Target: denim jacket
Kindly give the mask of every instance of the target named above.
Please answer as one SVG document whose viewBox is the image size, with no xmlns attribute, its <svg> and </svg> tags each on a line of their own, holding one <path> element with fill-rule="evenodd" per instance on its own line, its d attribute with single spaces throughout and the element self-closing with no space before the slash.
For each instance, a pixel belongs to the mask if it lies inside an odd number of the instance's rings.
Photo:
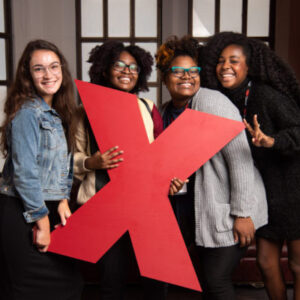
<svg viewBox="0 0 300 300">
<path fill-rule="evenodd" d="M 21 198 L 23 203 L 25 220 L 29 223 L 34 222 L 39 219 L 48 214 L 48 210 L 45 204 L 45 200 L 56 200 L 69 199 L 72 182 L 73 172 L 73 161 L 72 156 L 68 152 L 64 130 L 59 116 L 55 110 L 50 107 L 43 99 L 37 97 L 26 102 L 16 114 L 9 127 L 7 132 L 8 154 L 4 165 L 2 177 L 0 183 L 0 193 Z"/>
</svg>

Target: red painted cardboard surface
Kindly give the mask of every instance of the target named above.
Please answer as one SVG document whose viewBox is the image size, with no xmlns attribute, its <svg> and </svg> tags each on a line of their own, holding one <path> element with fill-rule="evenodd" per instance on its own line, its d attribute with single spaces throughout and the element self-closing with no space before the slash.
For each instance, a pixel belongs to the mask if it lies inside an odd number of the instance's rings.
<svg viewBox="0 0 300 300">
<path fill-rule="evenodd" d="M 194 172 L 245 128 L 241 122 L 234 121 L 193 110 L 187 109 L 151 144 L 149 143 L 137 102 L 136 96 L 126 93 L 76 80 L 76 84 L 100 149 L 102 152 L 116 145 L 124 151 L 124 161 L 118 168 L 108 171 L 111 181 L 84 205 L 69 218 L 66 226 L 57 228 L 51 235 L 52 240 L 49 251 L 91 262 L 97 262 L 114 243 L 127 231 L 129 232 L 141 275 L 199 291 L 201 289 L 170 204 L 168 197 L 168 193 L 170 182 L 173 177 L 185 179 Z"/>
</svg>

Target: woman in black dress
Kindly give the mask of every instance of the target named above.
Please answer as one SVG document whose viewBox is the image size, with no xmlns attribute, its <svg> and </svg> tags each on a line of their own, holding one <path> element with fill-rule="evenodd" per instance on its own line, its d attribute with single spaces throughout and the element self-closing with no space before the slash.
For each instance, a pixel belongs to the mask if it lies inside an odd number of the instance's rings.
<svg viewBox="0 0 300 300">
<path fill-rule="evenodd" d="M 295 299 L 300 299 L 300 162 L 300 87 L 290 67 L 286 64 L 267 46 L 263 43 L 246 37 L 244 35 L 230 32 L 223 32 L 212 37 L 208 43 L 202 56 L 204 60 L 199 64 L 203 65 L 202 81 L 204 86 L 222 91 L 238 107 L 248 130 L 248 137 L 254 160 L 263 178 L 267 193 L 269 220 L 268 224 L 257 230 L 258 264 L 261 270 L 268 294 L 271 299 L 287 299 L 286 290 L 280 264 L 281 251 L 284 241 L 286 241 L 289 254 L 289 265 L 294 277 Z"/>
</svg>

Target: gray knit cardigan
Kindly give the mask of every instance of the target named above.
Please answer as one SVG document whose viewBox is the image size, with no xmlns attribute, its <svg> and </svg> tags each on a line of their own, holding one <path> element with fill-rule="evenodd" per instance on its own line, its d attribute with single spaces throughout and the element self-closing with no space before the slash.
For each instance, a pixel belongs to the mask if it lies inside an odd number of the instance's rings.
<svg viewBox="0 0 300 300">
<path fill-rule="evenodd" d="M 235 245 L 233 233 L 234 216 L 251 217 L 256 229 L 266 224 L 268 219 L 267 214 L 267 204 L 265 191 L 262 179 L 256 167 L 255 169 L 246 135 L 244 130 L 199 169 L 196 171 L 195 186 L 195 216 L 196 224 L 195 228 L 196 244 L 200 246 L 209 247 L 221 247 Z M 193 98 L 192 109 L 238 121 L 242 121 L 238 110 L 227 97 L 217 91 L 204 88 L 200 88 Z"/>
</svg>

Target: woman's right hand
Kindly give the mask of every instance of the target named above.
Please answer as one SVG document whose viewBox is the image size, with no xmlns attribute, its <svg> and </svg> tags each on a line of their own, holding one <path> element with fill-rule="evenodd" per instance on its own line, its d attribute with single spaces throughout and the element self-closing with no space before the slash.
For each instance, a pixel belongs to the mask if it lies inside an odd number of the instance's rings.
<svg viewBox="0 0 300 300">
<path fill-rule="evenodd" d="M 116 159 L 114 158 L 124 153 L 122 150 L 118 151 L 117 152 L 118 146 L 116 146 L 111 148 L 102 154 L 101 154 L 99 150 L 90 157 L 85 160 L 85 166 L 86 168 L 91 170 L 100 169 L 112 169 L 118 167 L 119 165 L 118 163 L 123 161 L 123 158 L 120 158 Z"/>
<path fill-rule="evenodd" d="M 273 137 L 267 136 L 260 128 L 260 124 L 259 124 L 257 119 L 257 115 L 254 115 L 253 120 L 253 127 L 244 119 L 243 121 L 247 129 L 252 137 L 252 143 L 257 147 L 262 147 L 269 148 L 273 147 L 275 141 Z"/>
<path fill-rule="evenodd" d="M 40 252 L 47 252 L 47 250 L 50 244 L 50 224 L 48 216 L 44 216 L 44 217 L 38 220 L 35 224 L 33 228 L 33 244 L 37 247 Z"/>
</svg>

